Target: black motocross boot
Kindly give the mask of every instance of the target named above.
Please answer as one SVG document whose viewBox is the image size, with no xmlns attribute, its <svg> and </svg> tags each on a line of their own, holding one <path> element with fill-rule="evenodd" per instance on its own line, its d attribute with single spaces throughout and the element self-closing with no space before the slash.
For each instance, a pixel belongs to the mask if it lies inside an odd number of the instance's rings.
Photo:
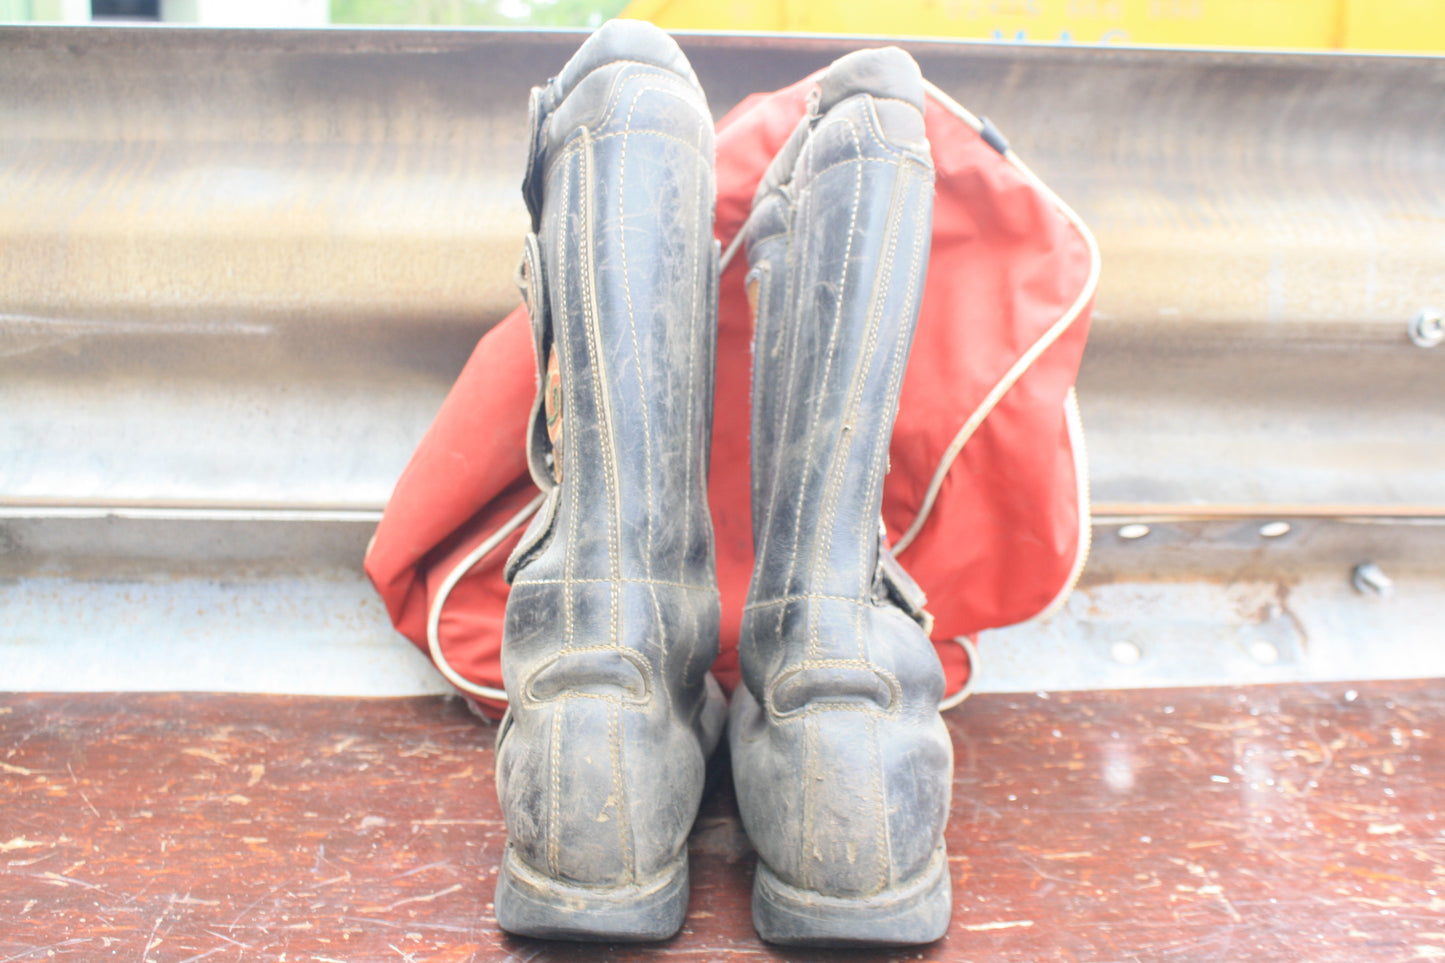
<svg viewBox="0 0 1445 963">
<path fill-rule="evenodd" d="M 500 928 L 528 936 L 596 940 L 665 939 L 680 928 L 689 898 L 687 840 L 703 792 L 705 766 L 725 722 L 725 700 L 709 672 L 718 648 L 719 612 L 706 490 L 716 334 L 713 126 L 703 93 L 678 45 L 650 23 L 613 20 L 588 39 L 556 78 L 532 92 L 532 145 L 524 192 L 534 223 L 520 275 L 532 319 L 541 384 L 528 439 L 532 475 L 547 497 L 510 560 L 502 665 L 510 707 L 497 739 L 496 777 L 508 838 L 494 902 Z"/>
<path fill-rule="evenodd" d="M 734 777 L 743 823 L 760 856 L 753 894 L 754 927 L 769 942 L 836 946 L 923 943 L 942 937 L 951 915 L 951 887 L 943 839 L 951 792 L 952 746 L 937 707 L 945 686 L 919 589 L 894 561 L 881 534 L 881 499 L 893 423 L 917 317 L 929 254 L 934 174 L 922 116 L 924 93 L 917 65 L 900 49 L 858 51 L 837 61 L 821 78 L 808 112 L 759 185 L 745 235 L 750 300 L 755 306 L 753 390 L 752 493 L 755 566 L 742 625 L 740 656 L 744 684 L 733 696 L 729 735 Z"/>
</svg>

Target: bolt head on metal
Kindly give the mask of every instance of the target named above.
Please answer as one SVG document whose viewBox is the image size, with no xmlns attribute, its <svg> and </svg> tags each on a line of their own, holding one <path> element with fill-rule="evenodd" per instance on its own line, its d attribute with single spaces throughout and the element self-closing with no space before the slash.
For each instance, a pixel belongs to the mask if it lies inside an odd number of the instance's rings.
<svg viewBox="0 0 1445 963">
<path fill-rule="evenodd" d="M 1427 308 L 1421 310 L 1411 321 L 1409 329 L 1410 338 L 1415 345 L 1427 348 L 1436 346 L 1445 341 L 1445 313 L 1437 309 Z"/>
<path fill-rule="evenodd" d="M 1126 540 L 1136 540 L 1147 536 L 1150 532 L 1150 526 L 1140 523 L 1132 523 L 1124 525 L 1119 528 L 1117 533 L 1120 538 Z"/>
<path fill-rule="evenodd" d="M 1259 530 L 1259 534 L 1265 538 L 1278 538 L 1287 534 L 1291 531 L 1291 527 L 1290 523 L 1283 521 L 1274 521 L 1262 525 Z"/>
<path fill-rule="evenodd" d="M 1393 594 L 1394 588 L 1393 580 L 1374 562 L 1366 562 L 1358 565 L 1354 568 L 1352 575 L 1352 581 L 1355 588 L 1362 593 L 1375 595 L 1384 598 L 1388 598 Z"/>
<path fill-rule="evenodd" d="M 1134 665 L 1139 663 L 1143 656 L 1142 648 L 1136 643 L 1126 640 L 1121 640 L 1113 643 L 1110 649 L 1110 654 L 1114 661 L 1123 665 Z"/>
<path fill-rule="evenodd" d="M 1261 665 L 1274 665 L 1280 661 L 1280 652 L 1276 645 L 1266 640 L 1258 640 L 1250 645 L 1249 652 L 1252 658 Z"/>
</svg>

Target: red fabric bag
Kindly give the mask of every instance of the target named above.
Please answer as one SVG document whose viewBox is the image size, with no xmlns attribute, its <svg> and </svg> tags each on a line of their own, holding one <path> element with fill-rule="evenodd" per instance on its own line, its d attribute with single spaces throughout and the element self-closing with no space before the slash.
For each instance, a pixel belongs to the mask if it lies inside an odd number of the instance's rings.
<svg viewBox="0 0 1445 963">
<path fill-rule="evenodd" d="M 956 638 L 1034 618 L 1062 601 L 1079 575 L 1088 547 L 1088 496 L 1083 444 L 1073 392 L 1099 271 L 1098 249 L 1084 224 L 1016 158 L 994 131 L 930 85 L 925 121 L 937 172 L 932 247 L 919 321 L 891 446 L 882 510 L 895 553 L 929 598 L 936 642 L 951 694 L 963 688 L 971 667 Z M 483 337 L 398 482 L 366 557 L 365 567 L 398 630 L 428 654 L 447 678 L 491 716 L 506 705 L 499 663 L 507 586 L 502 567 L 542 498 L 528 475 L 524 443 L 537 372 L 527 316 L 520 307 Z M 752 563 L 749 464 L 751 320 L 744 291 L 745 258 L 738 254 L 721 274 L 715 407 L 709 496 L 716 532 L 717 573 L 722 604 L 721 651 L 714 672 L 729 691 L 738 681 L 736 645 Z M 727 250 L 749 212 L 756 184 L 804 111 L 811 78 L 786 89 L 745 99 L 717 125 L 717 237 Z"/>
</svg>

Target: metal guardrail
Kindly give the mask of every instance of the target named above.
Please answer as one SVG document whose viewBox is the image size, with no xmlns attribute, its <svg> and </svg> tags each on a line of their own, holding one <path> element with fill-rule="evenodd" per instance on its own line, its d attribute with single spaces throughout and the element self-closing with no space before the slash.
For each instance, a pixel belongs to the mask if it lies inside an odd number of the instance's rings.
<svg viewBox="0 0 1445 963">
<path fill-rule="evenodd" d="M 253 31 L 0 27 L 0 581 L 0 686 L 55 688 L 89 664 L 86 687 L 367 689 L 362 673 L 337 684 L 335 662 L 358 639 L 383 655 L 373 686 L 440 687 L 389 630 L 358 576 L 360 554 L 389 489 L 478 336 L 518 301 L 510 279 L 526 220 L 519 193 L 528 88 L 560 67 L 580 39 L 572 33 L 401 30 Z M 1318 579 L 1341 612 L 1371 601 L 1349 586 L 1354 563 L 1379 556 L 1411 599 L 1417 584 L 1440 588 L 1445 487 L 1445 352 L 1412 342 L 1410 324 L 1445 296 L 1445 59 L 908 42 L 928 78 L 973 110 L 991 116 L 1033 168 L 1096 230 L 1106 265 L 1080 387 L 1098 515 L 1096 556 L 1082 588 L 1186 579 L 1226 591 L 1237 571 L 1264 585 Z M 844 38 L 693 35 L 681 39 L 719 116 L 748 93 L 788 84 L 860 43 Z M 1087 610 L 1049 627 L 1030 626 L 985 641 L 985 687 L 1032 687 L 1031 631 L 1084 638 Z M 1387 629 L 1403 648 L 1386 675 L 1445 672 L 1445 666 L 1409 658 L 1442 615 L 1425 603 L 1408 618 L 1325 617 L 1341 637 Z M 1281 644 L 1271 673 L 1334 675 L 1310 648 Z M 1134 682 L 1199 681 L 1143 658 L 1126 668 Z M 1134 607 L 1138 633 L 1175 634 L 1143 593 Z M 1021 668 L 989 678 L 987 653 L 1012 646 Z M 1255 538 L 1216 543 L 1200 533 L 1247 522 Z M 1102 667 L 1076 684 L 1118 684 L 1118 660 Z M 1148 537 L 1116 540 L 1119 525 L 1152 523 Z M 1294 534 L 1265 540 L 1258 525 L 1287 520 Z M 270 652 L 242 672 L 230 652 Z M 144 641 L 160 635 L 174 651 L 154 658 Z M 1321 525 L 1339 545 L 1300 535 Z M 1209 629 L 1230 646 L 1244 636 Z"/>
</svg>

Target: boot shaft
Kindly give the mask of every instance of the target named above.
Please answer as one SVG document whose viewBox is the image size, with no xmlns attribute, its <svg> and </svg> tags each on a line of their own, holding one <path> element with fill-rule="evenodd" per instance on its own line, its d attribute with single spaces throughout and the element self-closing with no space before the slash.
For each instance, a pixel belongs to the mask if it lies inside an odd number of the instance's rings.
<svg viewBox="0 0 1445 963">
<path fill-rule="evenodd" d="M 525 578 L 645 579 L 708 587 L 714 583 L 710 520 L 705 498 L 716 334 L 716 250 L 711 231 L 715 194 L 712 170 L 713 136 L 710 114 L 685 62 L 633 62 L 589 64 L 585 48 L 560 78 L 534 96 L 534 154 L 524 190 L 533 209 L 539 259 L 546 277 L 534 278 L 533 310 L 542 316 L 536 344 L 553 403 L 546 412 L 558 450 L 550 460 L 534 451 L 533 468 L 543 489 L 557 488 L 510 566 Z M 549 447 L 534 429 L 533 449 Z"/>
<path fill-rule="evenodd" d="M 509 831 L 496 902 L 499 923 L 511 932 L 547 937 L 660 939 L 680 927 L 687 900 L 687 839 L 702 791 L 705 761 L 719 739 L 726 702 L 708 672 L 717 654 L 719 614 L 706 490 L 715 344 L 716 280 L 712 123 L 702 94 L 677 45 L 650 24 L 613 20 L 589 39 L 556 79 L 533 93 L 532 157 L 523 190 L 534 219 L 522 270 L 541 382 L 529 430 L 529 465 L 547 497 L 511 559 L 501 666 L 510 704 L 496 751 L 498 792 Z"/>
<path fill-rule="evenodd" d="M 882 544 L 880 512 L 892 427 L 918 312 L 931 235 L 933 172 L 922 120 L 923 88 L 917 66 L 899 49 L 850 53 L 822 75 L 810 109 L 759 188 L 748 224 L 749 285 L 756 306 L 753 445 L 754 572 L 741 628 L 739 654 L 743 683 L 733 695 L 729 731 L 739 812 L 759 856 L 753 903 L 757 931 L 768 941 L 822 945 L 929 942 L 943 935 L 952 905 L 943 833 L 951 784 L 951 744 L 937 707 L 944 683 L 919 592 Z"/>
<path fill-rule="evenodd" d="M 919 107 L 903 101 L 858 94 L 832 104 L 826 89 L 760 187 L 749 229 L 750 286 L 757 304 L 754 371 L 753 452 L 753 504 L 756 559 L 750 604 L 812 594 L 863 600 L 872 592 L 878 561 L 880 507 L 891 432 L 918 311 L 931 234 L 933 178 Z"/>
</svg>

